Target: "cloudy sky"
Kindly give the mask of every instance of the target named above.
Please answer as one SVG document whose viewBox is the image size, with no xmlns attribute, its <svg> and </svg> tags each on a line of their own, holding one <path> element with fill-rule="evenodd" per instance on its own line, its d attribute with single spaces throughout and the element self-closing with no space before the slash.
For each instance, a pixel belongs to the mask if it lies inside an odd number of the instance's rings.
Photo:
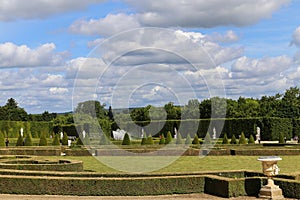
<svg viewBox="0 0 300 200">
<path fill-rule="evenodd" d="M 18 103 L 30 113 L 41 113 L 46 110 L 50 112 L 61 112 L 70 111 L 81 101 L 93 99 L 114 107 L 127 107 L 153 105 L 163 105 L 171 101 L 177 104 L 185 104 L 189 99 L 196 98 L 201 99 L 219 96 L 236 99 L 240 96 L 259 98 L 263 95 L 272 95 L 283 92 L 290 87 L 299 86 L 300 70 L 300 0 L 229 0 L 225 1 L 219 0 L 142 0 L 114 0 L 110 1 L 100 0 L 28 0 L 0 0 L 0 105 L 4 105 L 9 97 L 15 98 Z"/>
</svg>

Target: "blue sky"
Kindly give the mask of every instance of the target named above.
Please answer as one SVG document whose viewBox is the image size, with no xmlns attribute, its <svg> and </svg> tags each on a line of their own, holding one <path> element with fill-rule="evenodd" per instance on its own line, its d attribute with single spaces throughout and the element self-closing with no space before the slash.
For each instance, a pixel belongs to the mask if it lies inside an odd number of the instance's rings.
<svg viewBox="0 0 300 200">
<path fill-rule="evenodd" d="M 235 0 L 221 1 L 187 0 L 183 1 L 155 0 L 136 1 L 132 0 L 116 0 L 112 1 L 96 0 L 75 1 L 67 0 L 45 1 L 37 0 L 26 1 L 18 0 L 10 1 L 0 0 L 0 105 L 4 105 L 9 97 L 15 98 L 21 107 L 25 108 L 30 113 L 41 113 L 46 110 L 50 112 L 63 112 L 72 110 L 80 101 L 93 99 L 114 107 L 127 107 L 153 105 L 163 105 L 171 101 L 177 104 L 184 104 L 191 98 L 205 99 L 216 95 L 234 99 L 240 96 L 259 98 L 263 95 L 272 95 L 283 92 L 290 87 L 299 86 L 300 70 L 300 25 L 300 0 L 280 0 L 276 1 L 254 0 L 239 1 Z"/>
</svg>

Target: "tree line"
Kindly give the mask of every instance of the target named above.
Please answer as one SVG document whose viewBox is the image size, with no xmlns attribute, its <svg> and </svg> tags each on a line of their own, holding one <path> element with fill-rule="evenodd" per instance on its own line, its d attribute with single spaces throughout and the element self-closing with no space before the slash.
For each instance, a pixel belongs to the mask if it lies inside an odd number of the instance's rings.
<svg viewBox="0 0 300 200">
<path fill-rule="evenodd" d="M 60 115 L 46 111 L 41 114 L 28 114 L 24 108 L 19 107 L 19 106 L 15 99 L 10 98 L 4 106 L 0 106 L 0 120 L 15 121 L 51 121 L 55 124 L 74 124 L 74 115 L 79 114 L 85 114 L 99 119 L 124 121 L 128 120 L 137 121 L 142 121 L 159 120 L 163 119 L 168 120 L 193 119 L 225 118 L 242 118 L 265 117 L 296 118 L 300 118 L 300 89 L 297 87 L 291 87 L 282 94 L 276 94 L 272 96 L 263 96 L 260 98 L 252 98 L 240 97 L 236 100 L 232 99 L 216 97 L 200 101 L 197 99 L 190 99 L 187 104 L 183 106 L 176 105 L 172 102 L 170 102 L 161 107 L 155 107 L 151 105 L 138 108 L 132 108 L 128 113 L 128 109 L 124 109 L 122 112 L 114 113 L 112 108 L 106 109 L 104 104 L 102 104 L 98 101 L 87 101 L 79 103 L 73 112 L 67 113 Z"/>
</svg>

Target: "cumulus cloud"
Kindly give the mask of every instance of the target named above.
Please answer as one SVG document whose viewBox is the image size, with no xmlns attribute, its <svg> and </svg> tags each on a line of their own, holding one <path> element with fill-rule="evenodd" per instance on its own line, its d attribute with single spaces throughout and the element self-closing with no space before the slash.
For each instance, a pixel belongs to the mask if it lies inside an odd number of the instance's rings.
<svg viewBox="0 0 300 200">
<path fill-rule="evenodd" d="M 89 4 L 104 2 L 104 0 L 80 0 L 76 1 L 70 0 L 54 0 L 56 1 L 48 0 L 30 0 L 30 2 L 21 0 L 0 0 L 0 21 L 12 21 L 20 19 L 38 19 L 47 17 L 56 14 L 58 14 L 70 11 L 79 10 L 85 9 Z"/>
<path fill-rule="evenodd" d="M 273 13 L 291 1 L 289 0 L 268 1 L 262 0 L 247 0 L 243 1 L 229 0 L 225 2 L 220 0 L 215 0 L 209 1 L 203 0 L 193 1 L 195 0 L 177 1 L 173 1 L 165 0 L 159 1 L 145 0 L 141 1 L 129 0 L 124 0 L 129 4 L 137 11 L 137 17 L 141 24 L 148 26 L 171 27 L 211 27 L 228 25 L 241 26 L 246 26 L 254 24 L 263 19 L 271 17 Z"/>
<path fill-rule="evenodd" d="M 108 36 L 113 35 L 126 30 L 140 27 L 139 23 L 134 15 L 128 15 L 121 13 L 117 14 L 108 14 L 105 18 L 85 20 L 81 19 L 76 21 L 70 26 L 69 30 L 74 33 L 82 34 L 87 35 L 95 35 Z"/>
<path fill-rule="evenodd" d="M 207 40 L 218 43 L 228 43 L 237 42 L 239 39 L 239 37 L 234 31 L 230 30 L 228 31 L 224 34 L 218 33 L 217 32 L 210 34 L 212 35 L 207 35 L 206 38 Z"/>
<path fill-rule="evenodd" d="M 291 44 L 293 44 L 299 48 L 300 48 L 300 27 L 298 27 L 294 32 L 292 35 L 292 39 Z"/>
<path fill-rule="evenodd" d="M 35 49 L 32 49 L 25 45 L 19 46 L 13 43 L 7 42 L 9 43 L 4 43 L 0 44 L 0 68 L 7 67 L 25 67 L 48 66 L 54 66 L 62 64 L 65 59 L 69 54 L 66 52 L 61 52 L 57 53 L 54 51 L 56 47 L 54 43 L 47 43 L 40 46 Z"/>
</svg>

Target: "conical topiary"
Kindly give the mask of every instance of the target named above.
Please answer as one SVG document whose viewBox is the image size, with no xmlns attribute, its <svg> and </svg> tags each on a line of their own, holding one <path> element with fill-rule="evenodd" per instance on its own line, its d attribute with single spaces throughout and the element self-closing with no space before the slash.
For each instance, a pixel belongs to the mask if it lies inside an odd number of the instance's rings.
<svg viewBox="0 0 300 200">
<path fill-rule="evenodd" d="M 167 136 L 165 140 L 165 144 L 170 144 L 172 141 L 173 140 L 172 135 L 170 131 L 168 131 Z"/>
<path fill-rule="evenodd" d="M 61 141 L 62 145 L 68 145 L 68 136 L 66 132 L 64 132 L 63 135 L 63 137 Z"/>
<path fill-rule="evenodd" d="M 60 146 L 60 143 L 59 134 L 55 134 L 53 139 L 52 144 L 54 146 Z"/>
<path fill-rule="evenodd" d="M 46 135 L 43 131 L 40 136 L 39 145 L 40 146 L 47 146 L 47 140 Z"/>
<path fill-rule="evenodd" d="M 247 144 L 247 141 L 243 132 L 242 132 L 240 137 L 239 140 L 239 144 Z"/>
<path fill-rule="evenodd" d="M 283 144 L 284 142 L 285 144 L 284 135 L 282 132 L 279 136 L 279 143 Z"/>
<path fill-rule="evenodd" d="M 204 139 L 204 144 L 211 144 L 211 138 L 209 133 L 207 133 Z"/>
<path fill-rule="evenodd" d="M 110 143 L 110 141 L 104 133 L 103 133 L 100 138 L 100 145 L 109 145 Z"/>
<path fill-rule="evenodd" d="M 191 142 L 191 138 L 189 134 L 188 133 L 185 141 L 185 145 L 190 145 L 192 141 Z"/>
<path fill-rule="evenodd" d="M 141 145 L 147 145 L 147 134 L 145 133 L 144 132 L 143 137 L 141 141 Z"/>
<path fill-rule="evenodd" d="M 153 145 L 154 143 L 152 135 L 148 136 L 147 139 L 146 144 L 149 145 Z"/>
<path fill-rule="evenodd" d="M 125 133 L 122 143 L 122 145 L 130 145 L 131 143 L 130 138 L 128 133 Z"/>
<path fill-rule="evenodd" d="M 23 144 L 24 140 L 24 139 L 21 135 L 20 133 L 17 140 L 16 146 L 24 146 L 24 142 Z"/>
<path fill-rule="evenodd" d="M 32 137 L 30 132 L 29 132 L 26 134 L 25 141 L 24 145 L 27 146 L 33 146 Z"/>
<path fill-rule="evenodd" d="M 230 144 L 237 144 L 237 141 L 235 136 L 234 133 L 231 139 Z"/>
<path fill-rule="evenodd" d="M 4 135 L 0 130 L 0 146 L 5 146 L 6 144 L 5 143 L 5 139 Z"/>
<path fill-rule="evenodd" d="M 165 144 L 165 138 L 163 134 L 162 134 L 160 138 L 159 145 L 161 145 Z"/>
<path fill-rule="evenodd" d="M 255 142 L 253 135 L 251 134 L 249 138 L 248 144 L 254 144 Z"/>
<path fill-rule="evenodd" d="M 177 145 L 182 144 L 183 144 L 182 136 L 181 135 L 179 131 L 177 134 L 176 143 Z"/>
<path fill-rule="evenodd" d="M 199 141 L 199 140 L 197 133 L 194 137 L 193 142 L 192 140 L 192 144 L 196 145 L 200 144 Z"/>
<path fill-rule="evenodd" d="M 229 142 L 228 138 L 226 133 L 224 133 L 224 135 L 223 139 L 222 144 L 228 144 Z"/>
</svg>

